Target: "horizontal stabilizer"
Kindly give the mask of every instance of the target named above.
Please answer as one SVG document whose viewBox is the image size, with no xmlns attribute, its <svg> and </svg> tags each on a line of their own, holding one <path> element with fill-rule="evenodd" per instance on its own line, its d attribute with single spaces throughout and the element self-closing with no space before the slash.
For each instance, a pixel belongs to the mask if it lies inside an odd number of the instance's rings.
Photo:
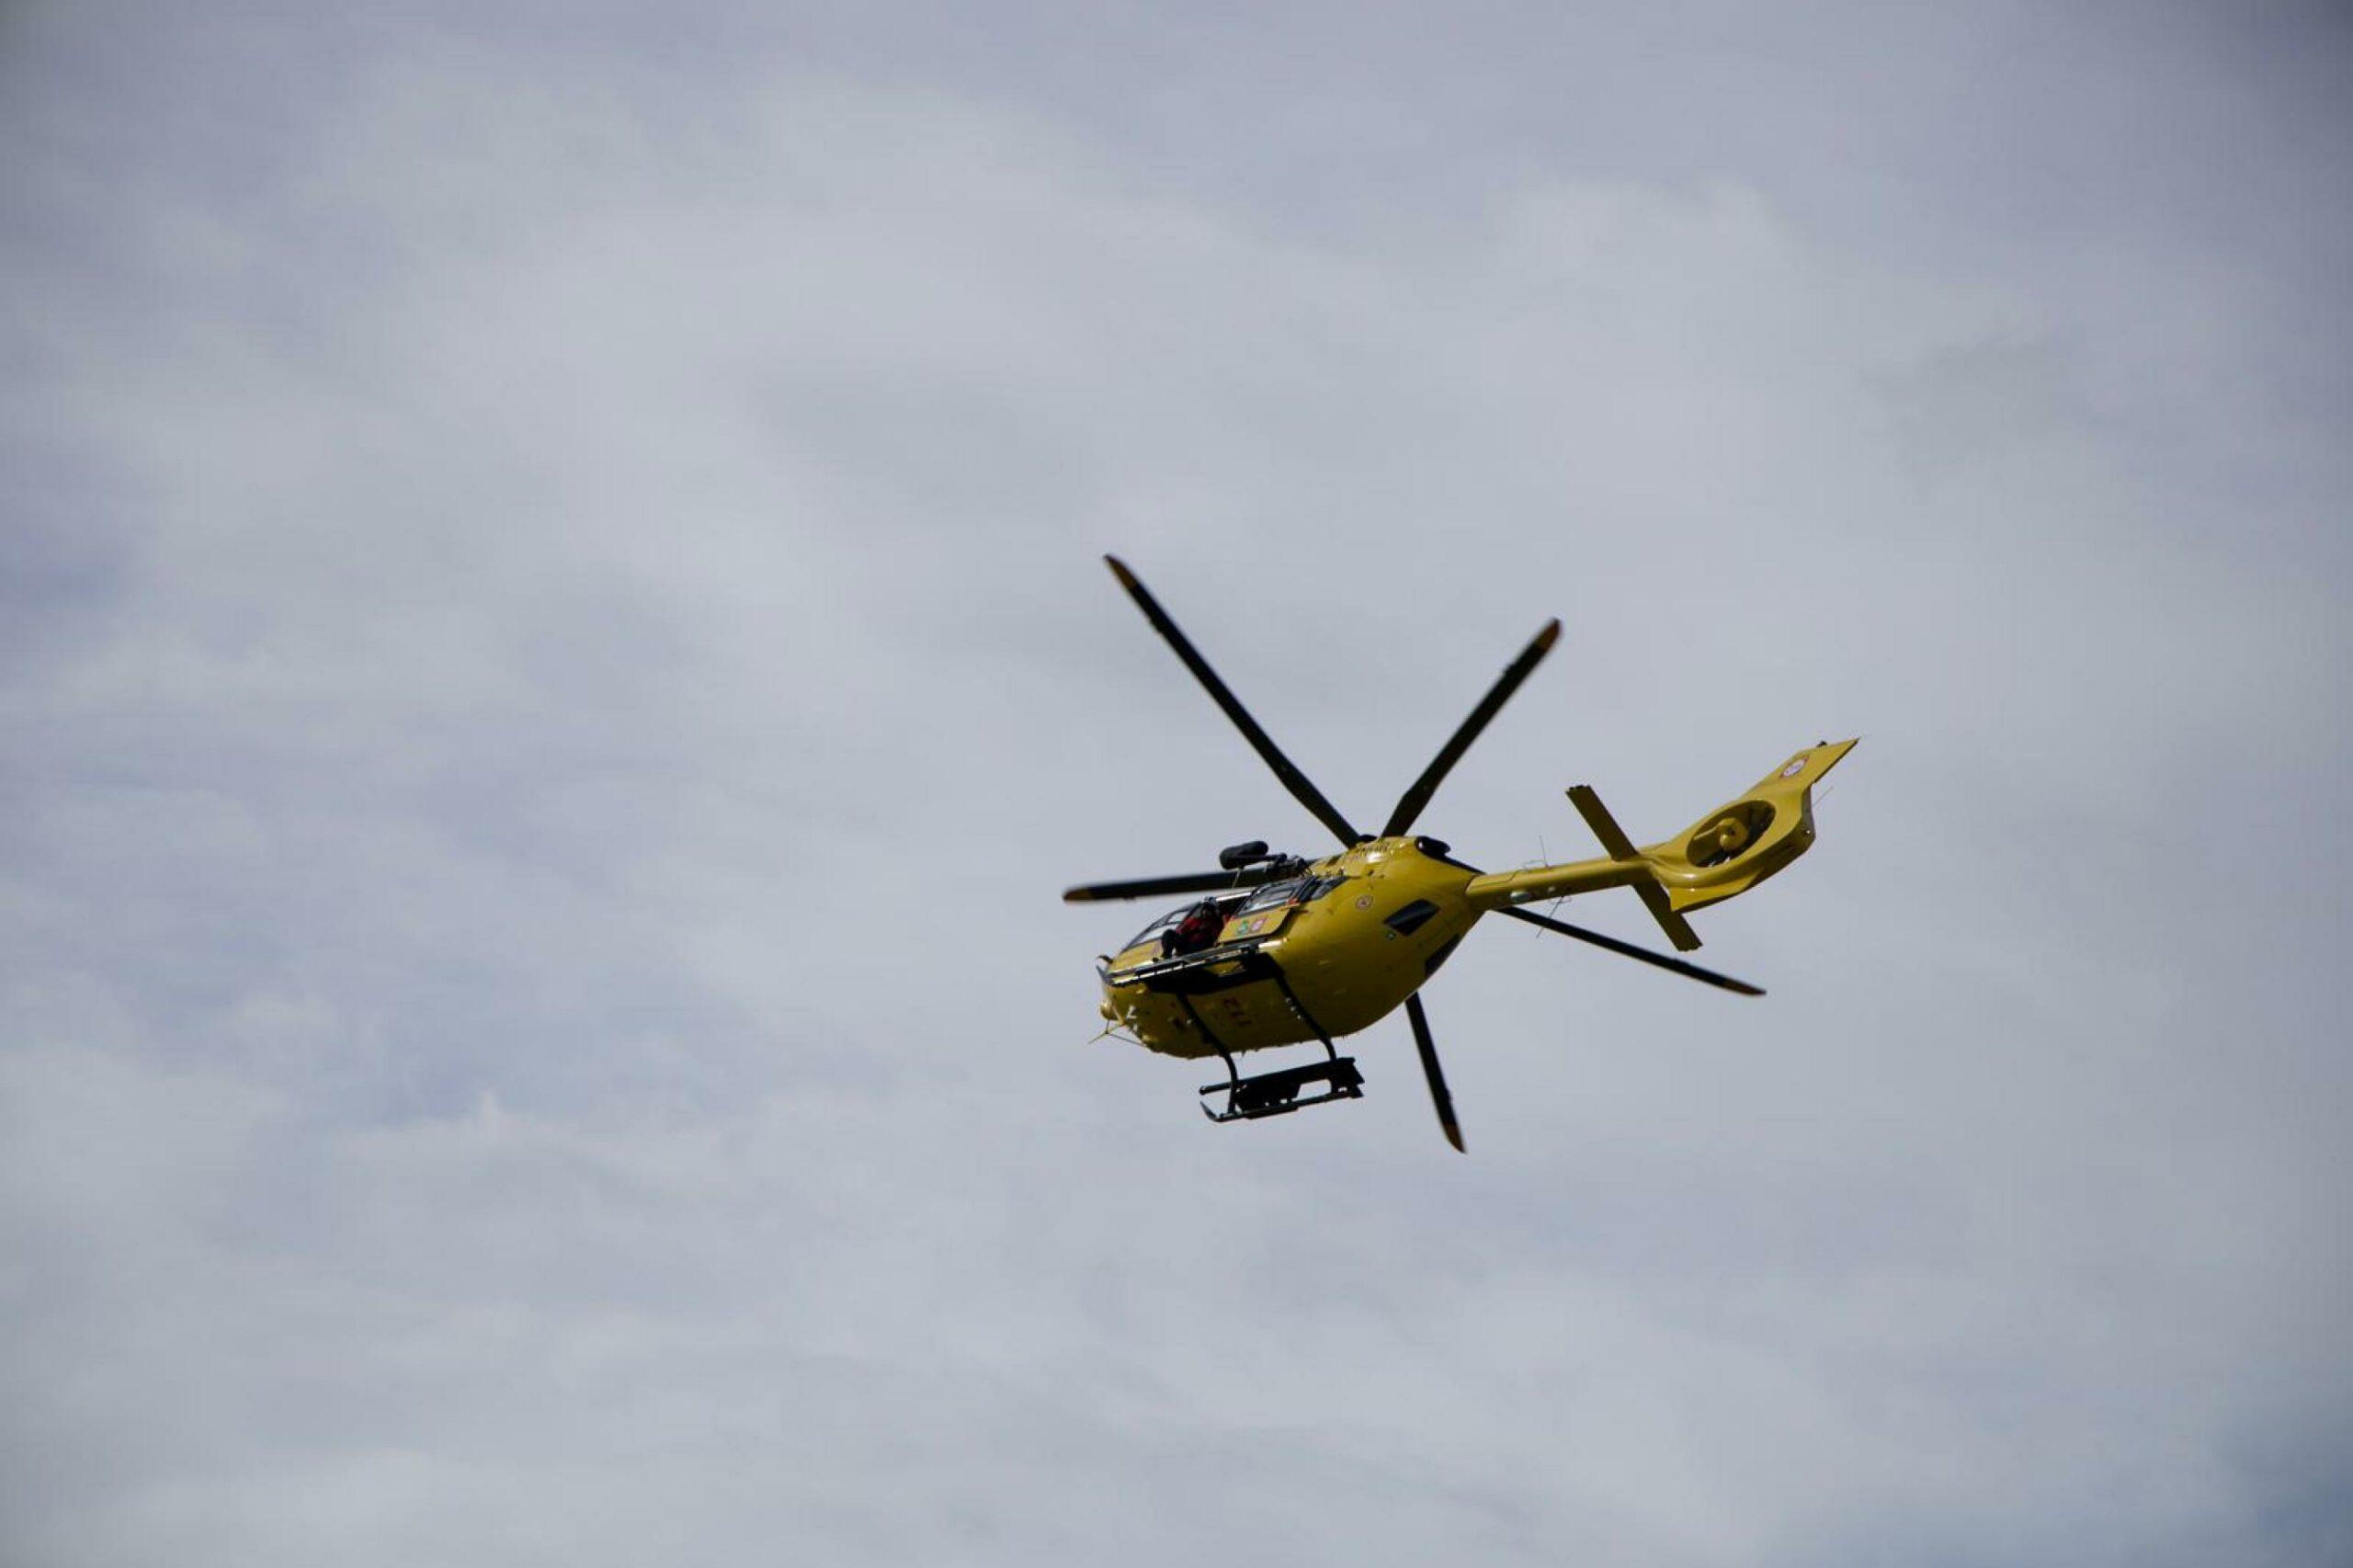
<svg viewBox="0 0 2353 1568">
<path fill-rule="evenodd" d="M 1639 864 L 1643 858 L 1589 785 L 1576 785 L 1566 792 L 1613 861 Z M 1667 891 L 1654 877 L 1646 876 L 1630 884 L 1676 949 L 1686 952 L 1699 949 L 1703 944 L 1695 931 L 1675 908 Z"/>
</svg>

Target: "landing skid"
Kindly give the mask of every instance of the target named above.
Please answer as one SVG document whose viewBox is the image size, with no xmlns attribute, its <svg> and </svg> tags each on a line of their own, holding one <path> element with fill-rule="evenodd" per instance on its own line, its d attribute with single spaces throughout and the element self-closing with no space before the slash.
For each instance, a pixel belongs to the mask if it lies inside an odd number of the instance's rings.
<svg viewBox="0 0 2353 1568">
<path fill-rule="evenodd" d="M 1199 1092 L 1205 1096 L 1223 1092 L 1228 1099 L 1222 1112 L 1205 1104 L 1200 1108 L 1214 1122 L 1257 1119 L 1289 1113 L 1336 1099 L 1362 1097 L 1363 1077 L 1353 1058 L 1335 1056 L 1327 1060 L 1245 1078 L 1238 1076 L 1230 1055 L 1225 1057 L 1230 1075 L 1229 1082 L 1203 1086 Z M 1316 1084 L 1327 1085 L 1323 1092 L 1301 1098 L 1302 1090 Z"/>
<path fill-rule="evenodd" d="M 1222 1092 L 1228 1096 L 1222 1112 L 1203 1104 L 1202 1112 L 1215 1122 L 1260 1119 L 1291 1112 L 1335 1100 L 1362 1098 L 1363 1077 L 1353 1058 L 1339 1056 L 1329 1035 L 1308 1011 L 1278 965 L 1263 953 L 1242 954 L 1245 973 L 1272 980 L 1290 1009 L 1313 1032 L 1325 1052 L 1325 1061 L 1242 1078 L 1230 1051 L 1218 1039 L 1186 993 L 1178 992 L 1178 1001 L 1192 1023 L 1216 1049 L 1230 1075 L 1226 1084 L 1205 1085 L 1199 1092 L 1204 1096 Z M 1321 1084 L 1324 1091 L 1301 1098 L 1302 1089 Z"/>
</svg>

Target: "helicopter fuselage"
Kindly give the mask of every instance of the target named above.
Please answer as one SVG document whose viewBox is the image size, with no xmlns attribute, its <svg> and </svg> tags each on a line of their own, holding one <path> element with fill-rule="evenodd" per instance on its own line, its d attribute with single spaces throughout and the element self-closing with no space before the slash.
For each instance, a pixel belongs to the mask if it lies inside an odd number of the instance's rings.
<svg viewBox="0 0 2353 1568">
<path fill-rule="evenodd" d="M 1101 1014 L 1109 1023 L 1155 1051 L 1191 1059 L 1345 1036 L 1365 1029 L 1400 1006 L 1437 971 L 1483 911 L 1464 894 L 1478 872 L 1442 858 L 1442 846 L 1410 836 L 1370 840 L 1310 865 L 1300 875 L 1220 898 L 1223 923 L 1214 944 L 1176 972 L 1151 972 L 1163 960 L 1162 934 L 1185 910 L 1181 907 L 1146 928 L 1102 968 Z"/>
</svg>

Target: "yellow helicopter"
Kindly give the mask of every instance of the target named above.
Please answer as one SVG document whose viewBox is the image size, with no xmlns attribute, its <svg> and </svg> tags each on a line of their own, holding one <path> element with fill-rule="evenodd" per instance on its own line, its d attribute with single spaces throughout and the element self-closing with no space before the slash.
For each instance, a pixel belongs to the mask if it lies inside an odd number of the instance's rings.
<svg viewBox="0 0 2353 1568">
<path fill-rule="evenodd" d="M 1555 642 L 1561 623 L 1550 620 L 1525 647 L 1398 801 L 1377 835 L 1359 832 L 1277 747 L 1137 577 L 1117 557 L 1105 557 L 1111 571 L 1154 627 L 1294 797 L 1341 841 L 1341 851 L 1316 860 L 1271 852 L 1258 840 L 1225 848 L 1218 871 L 1076 886 L 1063 894 L 1073 903 L 1193 893 L 1204 896 L 1157 919 L 1098 965 L 1106 1033 L 1178 1058 L 1220 1057 L 1228 1077 L 1199 1092 L 1225 1096 L 1222 1109 L 1201 1107 L 1214 1122 L 1257 1119 L 1362 1095 L 1363 1074 L 1333 1045 L 1404 1006 L 1439 1123 L 1456 1151 L 1465 1147 L 1419 993 L 1483 915 L 1493 912 L 1745 995 L 1764 994 L 1746 983 L 1521 907 L 1607 888 L 1631 887 L 1678 951 L 1701 946 L 1685 915 L 1750 890 L 1800 857 L 1814 841 L 1811 791 L 1857 741 L 1824 742 L 1799 750 L 1751 789 L 1667 840 L 1636 847 L 1587 785 L 1567 794 L 1607 853 L 1598 858 L 1489 874 L 1451 857 L 1447 844 L 1409 831 L 1438 785 Z M 1322 1060 L 1247 1078 L 1237 1071 L 1236 1053 L 1313 1041 L 1322 1045 Z"/>
</svg>

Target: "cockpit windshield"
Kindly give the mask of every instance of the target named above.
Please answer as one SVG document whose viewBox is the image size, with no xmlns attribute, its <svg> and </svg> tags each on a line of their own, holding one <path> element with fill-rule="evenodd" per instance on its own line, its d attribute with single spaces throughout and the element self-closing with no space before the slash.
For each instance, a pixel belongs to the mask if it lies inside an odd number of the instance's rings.
<svg viewBox="0 0 2353 1568">
<path fill-rule="evenodd" d="M 1282 879 L 1263 884 L 1245 894 L 1239 892 L 1212 895 L 1227 917 L 1292 903 L 1307 903 L 1322 898 L 1347 880 L 1342 876 L 1310 876 Z M 1181 921 L 1194 904 L 1187 903 L 1166 912 L 1150 923 L 1126 944 L 1126 949 L 1156 940 L 1164 931 Z"/>
<path fill-rule="evenodd" d="M 1127 949 L 1155 940 L 1165 930 L 1179 923 L 1196 904 L 1189 903 L 1168 911 L 1150 923 L 1126 944 Z M 1243 897 L 1239 892 L 1215 895 L 1215 901 L 1223 906 L 1223 913 L 1230 917 L 1234 913 Z"/>
</svg>

